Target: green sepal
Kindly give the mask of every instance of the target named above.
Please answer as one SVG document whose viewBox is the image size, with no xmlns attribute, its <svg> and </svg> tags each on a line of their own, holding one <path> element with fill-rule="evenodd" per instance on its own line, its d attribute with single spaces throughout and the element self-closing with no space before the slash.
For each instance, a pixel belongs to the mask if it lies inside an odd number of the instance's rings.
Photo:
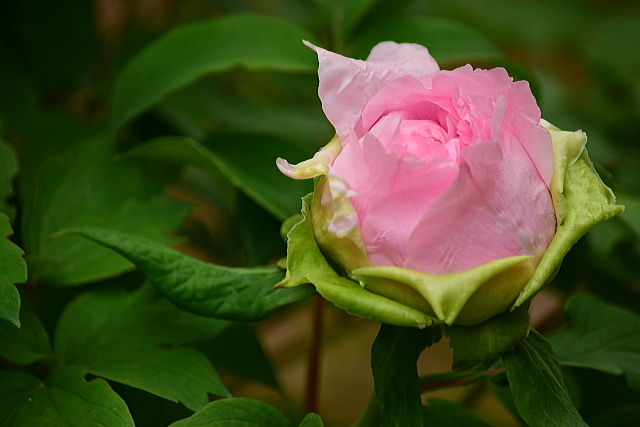
<svg viewBox="0 0 640 427">
<path fill-rule="evenodd" d="M 512 309 L 521 305 L 532 297 L 548 283 L 549 279 L 558 268 L 564 257 L 575 243 L 594 226 L 615 216 L 624 211 L 624 206 L 617 205 L 613 192 L 602 182 L 589 158 L 585 147 L 587 135 L 580 131 L 570 132 L 561 130 L 543 120 L 541 123 L 550 131 L 553 143 L 554 159 L 553 174 L 550 187 L 556 213 L 557 225 L 556 233 L 532 277 L 526 285 L 513 305 Z"/>
<path fill-rule="evenodd" d="M 293 226 L 287 235 L 288 241 L 287 272 L 285 278 L 278 286 L 287 288 L 296 286 L 306 283 L 312 283 L 323 297 L 338 307 L 358 316 L 398 326 L 421 327 L 429 326 L 437 322 L 433 317 L 400 303 L 367 291 L 357 283 L 339 275 L 331 266 L 318 247 L 312 228 L 309 207 L 312 201 L 313 195 L 309 194 L 303 198 L 302 211 L 303 216 L 302 220 Z"/>
<path fill-rule="evenodd" d="M 461 326 L 455 325 L 443 326 L 444 333 L 449 339 L 449 345 L 453 352 L 452 370 L 459 372 L 469 369 L 484 362 L 495 358 L 506 352 L 513 350 L 519 343 L 526 339 L 530 331 L 530 316 L 525 306 L 521 306 L 513 311 L 504 312 L 474 326 Z"/>
<path fill-rule="evenodd" d="M 492 261 L 475 268 L 458 273 L 437 275 L 433 275 L 399 267 L 365 267 L 357 269 L 352 272 L 352 277 L 364 282 L 366 287 L 367 277 L 379 277 L 394 280 L 406 284 L 420 293 L 430 305 L 438 319 L 450 326 L 456 319 L 468 301 L 481 286 L 498 274 L 512 267 L 531 260 L 531 256 L 516 256 Z"/>
</svg>

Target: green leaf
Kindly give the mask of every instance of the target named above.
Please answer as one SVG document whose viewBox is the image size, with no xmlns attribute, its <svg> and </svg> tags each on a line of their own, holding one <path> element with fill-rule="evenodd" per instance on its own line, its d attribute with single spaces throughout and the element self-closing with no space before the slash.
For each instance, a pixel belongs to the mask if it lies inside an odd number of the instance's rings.
<svg viewBox="0 0 640 427">
<path fill-rule="evenodd" d="M 67 366 L 78 366 L 93 374 L 141 389 L 173 401 L 179 401 L 192 410 L 198 410 L 208 402 L 207 392 L 222 396 L 229 395 L 206 357 L 192 349 L 167 349 L 158 347 L 198 341 L 216 335 L 226 326 L 226 322 L 203 318 L 181 311 L 148 285 L 128 294 L 116 287 L 84 294 L 68 305 L 62 315 L 57 326 L 55 338 L 55 354 L 60 364 Z"/>
<path fill-rule="evenodd" d="M 254 331 L 249 327 L 242 324 L 233 324 L 212 339 L 191 346 L 205 355 L 218 370 L 223 369 L 238 377 L 259 381 L 274 388 L 278 388 L 278 384 L 270 362 L 267 358 Z"/>
<path fill-rule="evenodd" d="M 272 407 L 260 401 L 246 398 L 232 398 L 230 399 L 219 400 L 210 403 L 190 417 L 172 424 L 168 427 L 191 427 L 214 426 L 255 427 L 289 427 L 289 422 L 283 415 Z"/>
<path fill-rule="evenodd" d="M 0 371 L 0 423 L 7 426 L 85 427 L 89 425 L 133 427 L 134 423 L 124 401 L 110 388 L 106 381 L 99 379 L 88 381 L 84 380 L 85 373 L 81 368 L 55 368 L 43 383 L 37 378 L 25 373 L 10 371 Z"/>
<path fill-rule="evenodd" d="M 280 173 L 275 165 L 276 157 L 289 157 L 295 160 L 305 160 L 310 154 L 293 144 L 278 138 L 261 135 L 236 135 L 230 134 L 211 137 L 201 144 L 187 137 L 162 137 L 138 146 L 123 155 L 122 158 L 139 157 L 162 159 L 200 167 L 215 174 L 222 173 L 237 187 L 279 219 L 283 220 L 300 211 L 300 198 L 312 190 L 312 182 L 293 180 Z"/>
<path fill-rule="evenodd" d="M 13 190 L 12 181 L 18 170 L 18 166 L 16 157 L 12 149 L 0 137 L 0 212 L 5 214 L 10 218 L 12 218 L 14 214 L 14 209 L 7 202 L 7 198 L 12 194 Z"/>
<path fill-rule="evenodd" d="M 324 425 L 319 415 L 314 413 L 310 413 L 305 416 L 305 417 L 301 422 L 299 426 L 300 427 L 323 427 Z"/>
<path fill-rule="evenodd" d="M 400 19 L 389 21 L 379 26 L 372 28 L 361 36 L 357 41 L 354 48 L 354 58 L 366 58 L 373 46 L 380 42 L 390 40 L 399 43 L 418 43 L 428 48 L 430 53 L 440 64 L 449 63 L 467 62 L 471 60 L 492 60 L 500 58 L 502 55 L 498 48 L 482 34 L 473 28 L 459 22 L 439 17 L 423 17 L 415 16 L 408 19 Z"/>
<path fill-rule="evenodd" d="M 531 330 L 529 337 L 512 351 L 502 355 L 515 405 L 519 414 L 530 427 L 562 426 L 567 427 L 583 427 L 587 426 L 573 404 L 564 383 L 560 366 L 549 343 L 535 330 Z"/>
<path fill-rule="evenodd" d="M 309 207 L 314 196 L 310 194 L 303 199 L 302 216 L 297 224 L 293 225 L 287 234 L 288 246 L 286 263 L 287 271 L 285 278 L 279 285 L 288 288 L 295 288 L 302 284 L 312 283 L 323 297 L 338 307 L 358 316 L 398 326 L 423 327 L 434 324 L 435 319 L 419 311 L 408 306 L 368 291 L 357 283 L 353 281 L 338 275 L 330 265 L 318 247 L 313 232 L 310 218 Z M 285 221 L 287 228 L 291 225 L 291 221 Z"/>
<path fill-rule="evenodd" d="M 420 353 L 427 347 L 440 340 L 441 336 L 440 329 L 421 329 L 401 327 L 382 324 L 371 349 L 371 361 L 374 380 L 374 389 L 379 403 L 381 427 L 402 426 L 423 426 L 422 406 L 420 394 L 420 387 L 416 364 Z"/>
<path fill-rule="evenodd" d="M 36 361 L 45 357 L 52 356 L 52 352 L 47 333 L 38 317 L 36 316 L 28 303 L 23 303 L 20 309 L 21 326 L 18 328 L 7 321 L 0 320 L 0 356 L 14 363 L 21 365 L 28 365 Z"/>
<path fill-rule="evenodd" d="M 291 72 L 314 71 L 317 67 L 314 53 L 301 44 L 302 39 L 313 40 L 313 36 L 294 24 L 265 16 L 239 14 L 213 20 L 198 22 L 182 26 L 162 37 L 147 47 L 129 62 L 115 83 L 111 105 L 110 127 L 113 134 L 126 122 L 160 100 L 164 96 L 205 74 L 223 71 L 239 65 L 252 69 L 271 69 Z"/>
<path fill-rule="evenodd" d="M 119 253 L 134 263 L 153 285 L 178 306 L 190 312 L 204 316 L 241 322 L 251 322 L 263 319 L 271 313 L 275 308 L 307 298 L 315 294 L 312 287 L 306 286 L 295 289 L 274 289 L 274 285 L 283 277 L 282 271 L 276 267 L 267 266 L 254 268 L 229 268 L 207 263 L 187 256 L 150 240 L 114 230 L 92 227 L 81 227 L 73 229 L 68 229 L 66 233 L 74 233 L 82 235 Z"/>
<path fill-rule="evenodd" d="M 503 353 L 511 350 L 528 336 L 530 328 L 530 318 L 526 307 L 520 307 L 512 312 L 504 312 L 474 326 L 463 326 L 453 325 L 443 327 L 444 333 L 449 339 L 449 345 L 453 350 L 453 357 L 452 370 L 457 371 L 463 371 L 499 356 Z"/>
<path fill-rule="evenodd" d="M 67 236 L 52 240 L 49 235 L 65 227 L 83 225 L 95 225 L 111 227 L 147 237 L 167 245 L 175 240 L 165 235 L 181 223 L 189 208 L 180 203 L 156 195 L 159 186 L 145 179 L 138 165 L 131 163 L 114 163 L 112 151 L 105 137 L 80 142 L 62 156 L 51 159 L 40 171 L 36 178 L 37 187 L 32 199 L 25 204 L 22 231 L 32 275 L 59 285 L 77 285 L 95 281 L 120 274 L 134 267 L 127 260 L 96 244 L 76 236 Z"/>
<path fill-rule="evenodd" d="M 428 405 L 423 406 L 424 425 L 431 427 L 458 427 L 462 426 L 467 427 L 491 427 L 487 423 L 472 414 L 459 404 L 444 399 L 434 398 L 428 399 Z"/>
<path fill-rule="evenodd" d="M 571 320 L 571 324 L 556 334 L 548 338 L 561 364 L 599 370 L 616 375 L 626 375 L 629 386 L 640 391 L 640 315 L 622 307 L 607 303 L 591 295 L 581 294 L 570 297 L 566 307 L 566 315 Z"/>
<path fill-rule="evenodd" d="M 274 135 L 287 140 L 294 141 L 299 145 L 314 150 L 323 144 L 332 131 L 318 103 L 303 103 L 304 98 L 303 94 L 294 93 L 290 99 L 253 99 L 266 92 L 263 87 L 237 88 L 227 88 L 228 82 L 224 81 L 216 85 L 209 79 L 199 79 L 191 84 L 165 97 L 154 109 L 181 134 L 199 140 L 217 131 Z M 277 87 L 280 93 L 291 89 L 297 82 L 291 83 L 290 75 L 286 75 L 288 87 Z M 311 81 L 300 84 L 305 88 L 317 86 Z M 258 93 L 252 97 L 248 96 L 245 92 Z M 246 86 L 246 82 L 241 78 L 237 78 Z M 243 77 L 250 78 L 256 76 L 250 75 Z"/>
<path fill-rule="evenodd" d="M 20 295 L 14 284 L 27 282 L 27 266 L 22 256 L 24 252 L 16 245 L 5 237 L 7 237 L 13 234 L 9 219 L 4 213 L 0 213 L 0 270 L 2 273 L 0 276 L 0 319 L 4 319 L 14 324 L 15 326 L 20 327 Z"/>
</svg>

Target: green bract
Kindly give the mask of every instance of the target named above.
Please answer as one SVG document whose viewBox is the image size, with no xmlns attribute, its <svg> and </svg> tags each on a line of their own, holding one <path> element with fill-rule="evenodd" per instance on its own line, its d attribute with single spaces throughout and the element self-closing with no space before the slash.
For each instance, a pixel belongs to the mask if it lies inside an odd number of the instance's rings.
<svg viewBox="0 0 640 427">
<path fill-rule="evenodd" d="M 335 192 L 330 203 L 322 204 L 320 200 L 326 192 L 333 191 L 325 162 L 339 153 L 339 139 L 335 138 L 312 159 L 295 167 L 295 174 L 304 177 L 316 177 L 315 192 L 303 199 L 302 217 L 291 227 L 293 220 L 287 221 L 288 237 L 287 275 L 279 286 L 292 287 L 305 283 L 312 283 L 323 297 L 352 314 L 395 325 L 423 327 L 436 324 L 473 326 L 507 310 L 513 310 L 526 303 L 549 282 L 572 246 L 595 225 L 622 212 L 625 207 L 615 204 L 615 196 L 597 175 L 585 149 L 586 135 L 580 131 L 572 132 L 562 131 L 543 120 L 542 124 L 551 132 L 554 155 L 554 168 L 550 187 L 557 221 L 557 232 L 536 268 L 528 255 L 495 260 L 470 270 L 454 274 L 434 275 L 392 266 L 370 266 L 358 228 L 350 229 L 344 236 L 329 232 L 329 224 L 356 213 L 347 196 Z"/>
</svg>

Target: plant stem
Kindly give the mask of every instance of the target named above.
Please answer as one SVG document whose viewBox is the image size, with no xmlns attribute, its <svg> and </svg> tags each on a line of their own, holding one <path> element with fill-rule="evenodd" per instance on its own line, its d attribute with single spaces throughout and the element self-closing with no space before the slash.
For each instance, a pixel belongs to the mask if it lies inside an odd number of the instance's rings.
<svg viewBox="0 0 640 427">
<path fill-rule="evenodd" d="M 312 332 L 312 338 L 309 355 L 307 376 L 306 413 L 317 412 L 318 404 L 319 373 L 321 354 L 323 326 L 323 297 L 316 296 L 313 303 Z"/>
</svg>

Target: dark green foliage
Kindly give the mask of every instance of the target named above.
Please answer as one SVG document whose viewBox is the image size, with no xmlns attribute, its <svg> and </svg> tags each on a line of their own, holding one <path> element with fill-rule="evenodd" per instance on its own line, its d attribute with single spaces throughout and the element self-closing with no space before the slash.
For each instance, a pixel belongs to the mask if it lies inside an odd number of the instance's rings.
<svg viewBox="0 0 640 427">
<path fill-rule="evenodd" d="M 371 350 L 371 361 L 375 384 L 375 391 L 380 409 L 380 423 L 381 427 L 402 426 L 423 426 L 422 404 L 420 398 L 420 388 L 416 365 L 420 353 L 427 347 L 440 340 L 442 335 L 439 329 L 427 328 L 421 329 L 393 326 L 382 323 L 380 330 Z"/>
</svg>

